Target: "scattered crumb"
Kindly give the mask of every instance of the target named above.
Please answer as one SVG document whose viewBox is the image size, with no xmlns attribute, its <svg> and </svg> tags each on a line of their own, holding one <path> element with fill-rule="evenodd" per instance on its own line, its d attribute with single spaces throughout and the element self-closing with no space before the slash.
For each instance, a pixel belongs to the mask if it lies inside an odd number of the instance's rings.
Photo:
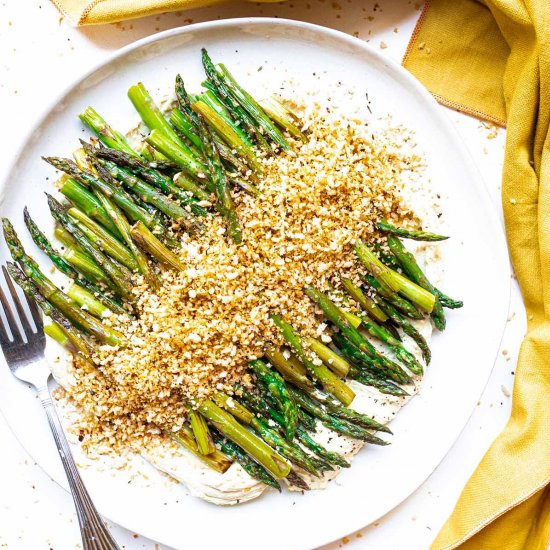
<svg viewBox="0 0 550 550">
<path fill-rule="evenodd" d="M 383 41 L 381 41 L 380 44 L 380 48 L 382 49 L 386 49 L 388 47 L 386 43 Z"/>
<path fill-rule="evenodd" d="M 501 389 L 502 392 L 506 397 L 510 397 L 511 395 L 511 394 L 507 387 L 503 385 L 502 384 Z"/>
</svg>

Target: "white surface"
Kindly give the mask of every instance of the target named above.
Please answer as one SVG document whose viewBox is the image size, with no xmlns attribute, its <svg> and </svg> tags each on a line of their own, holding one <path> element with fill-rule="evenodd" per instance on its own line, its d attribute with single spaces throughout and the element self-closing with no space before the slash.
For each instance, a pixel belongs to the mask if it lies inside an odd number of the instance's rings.
<svg viewBox="0 0 550 550">
<path fill-rule="evenodd" d="M 56 79 L 66 81 L 59 71 L 74 75 L 79 74 L 87 60 L 100 60 L 103 54 L 96 45 L 121 45 L 155 30 L 181 24 L 188 15 L 172 15 L 93 30 L 77 31 L 56 23 L 58 19 L 51 6 L 28 6 L 24 14 L 21 6 L 14 2 L 6 6 L 0 36 L 2 52 L 2 87 L 0 91 L 5 109 L 5 130 L 2 136 L 2 149 L 9 157 L 24 134 L 26 128 L 57 90 Z M 513 292 L 512 310 L 519 313 L 510 324 L 503 348 L 510 349 L 510 354 L 499 356 L 492 378 L 479 406 L 458 443 L 435 473 L 409 500 L 375 525 L 363 531 L 363 537 L 350 536 L 356 547 L 385 548 L 426 548 L 452 507 L 462 486 L 494 436 L 505 423 L 509 409 L 509 398 L 503 394 L 502 387 L 511 389 L 515 355 L 524 327 L 522 309 L 518 294 Z M 78 540 L 70 499 L 35 467 L 24 463 L 25 456 L 3 426 L 0 432 L 4 438 L 0 478 L 3 488 L 0 509 L 0 523 L 3 527 L 0 542 L 11 548 L 75 548 Z M 383 41 L 388 47 L 384 52 L 400 59 L 418 12 L 406 3 L 381 3 L 381 8 L 350 3 L 342 10 L 327 8 L 328 4 L 312 2 L 311 9 L 286 6 L 236 6 L 196 11 L 188 16 L 198 20 L 233 15 L 277 14 L 312 20 L 367 37 L 370 29 L 372 42 L 377 45 Z M 502 152 L 502 136 L 489 140 L 493 133 L 478 122 L 454 113 L 450 114 L 485 174 L 495 204 L 499 204 L 499 187 Z M 131 548 L 155 548 L 154 543 L 137 538 L 122 530 L 115 530 L 122 543 Z M 23 17 L 28 18 L 28 25 L 23 25 Z M 14 128 L 16 121 L 21 128 Z"/>
<path fill-rule="evenodd" d="M 324 491 L 311 491 L 302 496 L 290 493 L 270 493 L 242 507 L 218 508 L 189 496 L 187 490 L 139 461 L 135 471 L 108 469 L 102 463 L 80 471 L 99 511 L 112 520 L 179 549 L 199 547 L 204 534 L 197 530 L 181 530 L 177 520 L 184 516 L 191 526 L 207 520 L 218 528 L 208 535 L 212 546 L 233 549 L 303 548 L 322 545 L 383 516 L 413 492 L 441 461 L 464 427 L 489 377 L 506 321 L 510 282 L 504 236 L 472 160 L 434 99 L 402 68 L 365 43 L 348 35 L 299 22 L 259 19 L 200 24 L 147 39 L 89 73 L 63 94 L 43 120 L 38 122 L 8 178 L 10 184 L 2 190 L 1 214 L 12 220 L 27 250 L 35 249 L 22 221 L 22 210 L 30 194 L 52 189 L 53 169 L 39 158 L 43 154 L 70 155 L 84 129 L 76 116 L 91 104 L 118 129 L 132 128 L 137 117 L 124 92 L 138 80 L 162 94 L 172 89 L 174 76 L 180 69 L 190 90 L 196 90 L 204 78 L 199 49 L 206 45 L 213 59 L 223 61 L 239 81 L 257 97 L 264 97 L 275 90 L 301 97 L 314 93 L 321 103 L 350 116 L 357 111 L 367 114 L 365 93 L 367 89 L 373 118 L 392 116 L 392 123 L 413 130 L 418 152 L 425 155 L 427 167 L 424 178 L 431 181 L 432 191 L 440 197 L 443 224 L 440 231 L 454 237 L 441 246 L 443 261 L 442 289 L 464 300 L 464 309 L 448 313 L 447 331 L 436 335 L 431 342 L 433 359 L 423 379 L 422 390 L 391 423 L 393 434 L 390 447 L 370 446 L 357 455 L 352 468 L 344 471 Z M 42 412 L 33 395 L 5 369 L 0 369 L 0 409 L 24 447 L 48 474 L 66 486 L 66 481 Z M 52 222 L 44 198 L 29 209 L 40 227 Z M 314 529 L 302 529 L 304 516 L 331 516 L 331 522 L 319 522 Z M 281 526 L 266 539 L 263 519 L 272 513 Z M 484 275 L 491 285 L 480 285 L 477 270 L 465 269 L 466 264 L 484 265 Z M 6 246 L 1 247 L 0 261 L 10 257 Z M 465 213 L 478 221 L 474 224 L 465 223 Z"/>
</svg>

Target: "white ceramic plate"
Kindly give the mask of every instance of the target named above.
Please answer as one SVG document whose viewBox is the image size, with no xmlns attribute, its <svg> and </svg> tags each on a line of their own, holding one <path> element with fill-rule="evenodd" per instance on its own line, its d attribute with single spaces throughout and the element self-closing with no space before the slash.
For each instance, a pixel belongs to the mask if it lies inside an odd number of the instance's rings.
<svg viewBox="0 0 550 550">
<path fill-rule="evenodd" d="M 164 32 L 129 46 L 70 86 L 31 133 L 4 186 L 0 211 L 14 221 L 30 250 L 34 249 L 22 224 L 22 208 L 27 204 L 40 224 L 49 218 L 43 193 L 50 186 L 53 172 L 39 157 L 44 154 L 70 154 L 80 136 L 86 135 L 76 116 L 88 105 L 94 105 L 117 129 L 128 129 L 136 118 L 125 91 L 137 81 L 143 81 L 153 94 L 171 89 L 175 74 L 180 71 L 191 91 L 202 81 L 199 50 L 205 45 L 215 60 L 224 61 L 246 88 L 260 94 L 262 90 L 297 89 L 301 92 L 321 90 L 332 102 L 366 110 L 366 91 L 374 117 L 392 113 L 394 121 L 414 130 L 417 143 L 426 156 L 434 188 L 441 194 L 446 231 L 454 237 L 444 247 L 443 289 L 465 301 L 464 309 L 450 313 L 446 332 L 433 337 L 433 360 L 424 379 L 423 391 L 404 408 L 391 426 L 395 434 L 390 447 L 369 447 L 324 492 L 270 494 L 252 503 L 231 508 L 218 508 L 187 495 L 185 487 L 169 482 L 150 467 L 147 480 L 141 476 L 130 480 L 128 473 L 85 469 L 82 473 L 100 512 L 117 523 L 176 548 L 302 549 L 320 546 L 376 520 L 412 493 L 438 465 L 464 427 L 489 377 L 502 334 L 509 302 L 509 266 L 502 230 L 474 165 L 444 114 L 430 95 L 409 73 L 362 42 L 345 34 L 304 23 L 274 19 L 241 19 L 200 24 Z M 28 388 L 14 379 L 4 365 L 0 365 L 0 406 L 20 442 L 49 475 L 66 487 L 66 481 L 38 400 Z M 6 246 L 2 244 L 1 261 L 7 258 Z"/>
</svg>

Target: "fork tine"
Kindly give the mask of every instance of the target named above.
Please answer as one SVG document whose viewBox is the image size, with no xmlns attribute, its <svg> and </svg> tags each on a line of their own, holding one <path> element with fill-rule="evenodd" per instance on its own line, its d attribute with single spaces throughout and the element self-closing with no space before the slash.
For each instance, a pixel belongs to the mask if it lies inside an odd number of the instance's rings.
<svg viewBox="0 0 550 550">
<path fill-rule="evenodd" d="M 11 342 L 8 335 L 4 325 L 4 322 L 0 316 L 0 345 L 4 346 L 5 345 L 10 344 Z M 0 291 L 1 293 L 1 289 L 0 287 Z"/>
<path fill-rule="evenodd" d="M 4 292 L 0 286 L 0 301 L 2 306 L 12 335 L 13 341 L 18 341 L 22 340 L 22 336 L 19 329 L 11 308 Z M 4 331 L 5 333 L 5 326 Z"/>
<path fill-rule="evenodd" d="M 28 317 L 22 305 L 12 280 L 7 270 L 5 265 L 2 266 L 2 271 L 6 280 L 11 296 L 16 308 L 19 315 L 19 318 L 28 339 L 33 333 L 33 329 L 28 321 Z"/>
</svg>

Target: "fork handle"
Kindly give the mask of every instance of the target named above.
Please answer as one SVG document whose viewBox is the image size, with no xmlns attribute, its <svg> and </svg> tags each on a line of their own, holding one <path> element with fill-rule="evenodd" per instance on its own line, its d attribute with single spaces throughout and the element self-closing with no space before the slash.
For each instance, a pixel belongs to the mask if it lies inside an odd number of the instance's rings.
<svg viewBox="0 0 550 550">
<path fill-rule="evenodd" d="M 38 394 L 47 416 L 63 466 L 65 470 L 75 505 L 81 532 L 84 550 L 119 550 L 119 547 L 108 530 L 96 509 L 89 495 L 79 474 L 68 443 L 62 428 L 47 387 L 39 389 Z"/>
</svg>

